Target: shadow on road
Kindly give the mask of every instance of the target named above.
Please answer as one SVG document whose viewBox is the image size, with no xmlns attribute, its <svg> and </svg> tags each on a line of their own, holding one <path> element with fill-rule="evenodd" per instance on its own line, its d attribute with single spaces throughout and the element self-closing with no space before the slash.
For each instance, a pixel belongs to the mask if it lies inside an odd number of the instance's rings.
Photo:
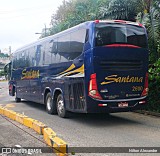
<svg viewBox="0 0 160 156">
<path fill-rule="evenodd" d="M 121 113 L 104 114 L 75 114 L 73 115 L 72 113 L 72 117 L 70 119 L 78 123 L 81 123 L 86 124 L 90 126 L 97 127 L 97 126 L 100 127 L 110 126 L 114 125 L 113 126 L 117 125 L 120 126 L 118 125 L 130 124 L 128 125 L 133 124 L 135 124 L 136 125 L 141 123 L 137 121 L 132 118 L 132 119 L 127 118 L 125 113 L 123 112 Z M 128 115 L 131 113 L 127 113 Z"/>
<path fill-rule="evenodd" d="M 48 115 L 46 111 L 45 105 L 33 102 L 23 100 L 22 102 L 27 106 L 43 113 L 45 114 L 43 116 L 48 118 L 49 120 L 55 118 L 56 118 L 57 122 L 61 122 L 63 120 L 68 120 L 65 122 L 69 122 L 83 124 L 94 127 L 99 127 L 112 126 L 118 125 L 116 126 L 125 125 L 134 125 L 141 124 L 138 120 L 133 117 L 137 115 L 130 112 L 115 113 L 107 114 L 90 114 L 70 113 L 70 114 L 69 118 L 61 118 L 56 115 Z M 21 105 L 21 103 L 20 103 L 15 105 Z M 130 116 L 131 114 L 132 116 L 132 117 Z"/>
</svg>

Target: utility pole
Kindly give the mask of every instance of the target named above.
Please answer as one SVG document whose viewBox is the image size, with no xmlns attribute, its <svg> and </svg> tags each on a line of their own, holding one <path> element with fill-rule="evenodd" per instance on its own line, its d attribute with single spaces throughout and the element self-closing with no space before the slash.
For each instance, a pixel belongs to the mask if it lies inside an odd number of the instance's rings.
<svg viewBox="0 0 160 156">
<path fill-rule="evenodd" d="M 9 46 L 9 57 L 11 54 L 11 46 Z"/>
<path fill-rule="evenodd" d="M 9 60 L 13 59 L 12 58 L 12 55 L 11 46 L 9 46 Z"/>
<path fill-rule="evenodd" d="M 44 24 L 45 26 L 44 30 L 45 32 L 45 38 L 47 35 L 47 31 L 46 24 Z"/>
</svg>

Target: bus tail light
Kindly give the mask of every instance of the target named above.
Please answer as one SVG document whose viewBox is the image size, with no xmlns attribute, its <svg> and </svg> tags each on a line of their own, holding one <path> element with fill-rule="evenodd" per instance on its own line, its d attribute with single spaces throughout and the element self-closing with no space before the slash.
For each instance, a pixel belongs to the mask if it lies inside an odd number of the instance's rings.
<svg viewBox="0 0 160 156">
<path fill-rule="evenodd" d="M 108 106 L 108 104 L 98 104 L 99 107 L 104 107 Z"/>
<path fill-rule="evenodd" d="M 141 48 L 139 46 L 127 44 L 113 44 L 109 45 L 106 45 L 106 47 L 118 47 L 119 49 L 119 47 L 132 48 Z"/>
<path fill-rule="evenodd" d="M 146 101 L 140 101 L 139 104 L 146 104 Z"/>
<path fill-rule="evenodd" d="M 93 21 L 97 24 L 101 21 L 98 20 Z"/>
<path fill-rule="evenodd" d="M 140 28 L 141 27 L 144 27 L 143 24 L 139 23 Z"/>
<path fill-rule="evenodd" d="M 122 20 L 114 20 L 114 22 L 122 23 L 126 23 L 126 21 Z"/>
<path fill-rule="evenodd" d="M 102 100 L 102 98 L 99 93 L 98 90 L 96 78 L 96 73 L 92 74 L 91 74 L 90 78 L 89 87 L 89 96 L 96 99 Z"/>
<path fill-rule="evenodd" d="M 9 91 L 12 91 L 12 86 L 13 85 L 9 84 Z"/>
<path fill-rule="evenodd" d="M 147 96 L 148 94 L 149 89 L 148 86 L 148 73 L 146 73 L 145 82 L 143 91 L 141 95 L 142 96 Z"/>
</svg>

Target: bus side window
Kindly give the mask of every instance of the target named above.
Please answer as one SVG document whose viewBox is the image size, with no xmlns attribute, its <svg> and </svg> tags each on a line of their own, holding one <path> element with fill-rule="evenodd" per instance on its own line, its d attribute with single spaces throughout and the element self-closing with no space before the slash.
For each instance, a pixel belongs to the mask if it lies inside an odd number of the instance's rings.
<svg viewBox="0 0 160 156">
<path fill-rule="evenodd" d="M 70 59 L 70 53 L 69 55 L 70 51 L 70 34 L 69 34 L 62 36 L 58 38 L 58 52 L 59 56 L 56 60 L 58 61 L 58 58 L 60 62 L 68 62 Z"/>
<path fill-rule="evenodd" d="M 86 30 L 85 42 L 86 44 L 89 40 L 89 29 Z"/>
<path fill-rule="evenodd" d="M 51 63 L 58 63 L 59 62 L 58 55 L 58 41 L 57 43 L 58 39 L 56 38 L 50 41 L 50 45 L 51 59 Z"/>
<path fill-rule="evenodd" d="M 71 52 L 70 56 L 71 54 L 71 60 L 72 60 L 81 55 L 82 54 L 85 41 L 89 39 L 86 37 L 86 29 L 81 29 L 72 33 L 71 34 L 71 38 L 70 43 L 71 47 L 70 52 Z"/>
<path fill-rule="evenodd" d="M 47 65 L 51 64 L 51 57 L 50 44 L 49 42 L 46 42 L 44 46 L 45 56 L 44 64 Z"/>
<path fill-rule="evenodd" d="M 57 38 L 50 41 L 51 45 L 50 49 L 51 47 L 51 53 L 55 55 L 58 53 L 58 47 L 57 42 Z"/>
<path fill-rule="evenodd" d="M 17 55 L 14 55 L 13 60 L 13 69 L 16 69 L 17 67 Z"/>
</svg>

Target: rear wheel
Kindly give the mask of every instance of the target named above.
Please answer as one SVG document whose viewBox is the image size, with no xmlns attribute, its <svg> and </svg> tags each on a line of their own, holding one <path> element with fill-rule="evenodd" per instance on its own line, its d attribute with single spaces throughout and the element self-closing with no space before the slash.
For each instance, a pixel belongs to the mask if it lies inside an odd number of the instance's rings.
<svg viewBox="0 0 160 156">
<path fill-rule="evenodd" d="M 48 113 L 49 114 L 56 114 L 57 113 L 56 106 L 55 102 L 53 100 L 50 92 L 49 92 L 46 97 L 45 102 L 46 106 L 46 110 Z"/>
<path fill-rule="evenodd" d="M 15 93 L 15 101 L 18 102 L 16 103 L 21 102 L 21 98 L 18 98 L 16 92 Z"/>
<path fill-rule="evenodd" d="M 61 94 L 59 94 L 57 98 L 56 104 L 57 108 L 57 112 L 60 117 L 65 118 L 69 116 L 69 113 L 65 108 L 63 95 Z"/>
</svg>

